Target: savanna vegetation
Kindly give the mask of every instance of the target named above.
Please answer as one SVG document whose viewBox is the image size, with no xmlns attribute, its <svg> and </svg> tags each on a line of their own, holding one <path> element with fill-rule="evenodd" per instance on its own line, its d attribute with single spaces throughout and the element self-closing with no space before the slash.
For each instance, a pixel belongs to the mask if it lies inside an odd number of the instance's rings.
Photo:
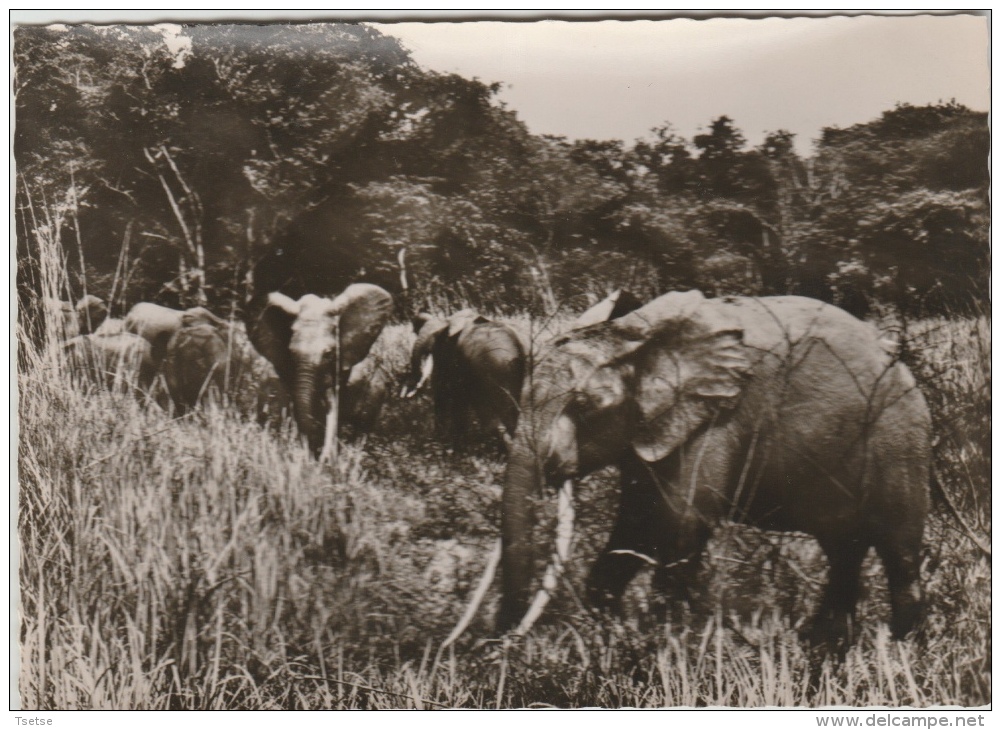
<svg viewBox="0 0 1001 730">
<path fill-rule="evenodd" d="M 952 103 L 892 109 L 867 124 L 825 130 L 805 159 L 782 130 L 750 148 L 734 121 L 722 116 L 689 141 L 665 125 L 635 143 L 537 137 L 495 99 L 496 87 L 418 68 L 398 42 L 364 25 L 17 28 L 14 35 L 16 118 L 21 696 L 24 708 L 259 708 L 793 705 L 977 705 L 991 702 L 989 225 L 986 115 Z M 400 322 L 385 329 L 373 354 L 395 377 L 404 373 L 413 336 L 404 315 L 475 305 L 512 323 L 535 345 L 568 326 L 574 313 L 616 286 L 648 298 L 671 289 L 701 288 L 707 295 L 796 293 L 830 301 L 871 320 L 896 342 L 933 410 L 937 485 L 922 568 L 930 609 L 922 628 L 903 643 L 890 640 L 883 569 L 872 555 L 866 564 L 859 639 L 841 663 L 812 654 L 796 637 L 819 598 L 826 561 L 811 539 L 726 525 L 715 537 L 703 566 L 700 592 L 683 618 L 661 625 L 648 612 L 646 577 L 631 587 L 624 619 L 593 616 L 578 595 L 588 565 L 607 537 L 616 496 L 615 474 L 597 473 L 580 485 L 574 559 L 544 619 L 521 640 L 499 640 L 492 632 L 495 588 L 465 636 L 442 653 L 439 648 L 468 601 L 499 528 L 502 461 L 492 447 L 455 453 L 434 439 L 428 400 L 391 400 L 372 434 L 342 445 L 337 463 L 321 465 L 309 455 L 292 423 L 261 425 L 226 401 L 179 418 L 153 400 L 66 377 L 61 348 L 41 301 L 96 293 L 118 317 L 137 301 L 206 306 L 235 318 L 262 292 L 336 292 L 354 280 L 377 283 L 395 294 Z"/>
</svg>

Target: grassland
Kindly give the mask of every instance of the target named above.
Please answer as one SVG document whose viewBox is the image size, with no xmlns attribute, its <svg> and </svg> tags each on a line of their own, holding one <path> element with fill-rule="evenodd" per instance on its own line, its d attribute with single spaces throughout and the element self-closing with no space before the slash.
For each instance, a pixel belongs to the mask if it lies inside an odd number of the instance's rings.
<svg viewBox="0 0 1001 730">
<path fill-rule="evenodd" d="M 434 441 L 429 402 L 390 400 L 375 433 L 343 447 L 338 464 L 324 467 L 310 459 L 292 427 L 263 427 L 223 405 L 180 418 L 128 394 L 96 391 L 62 377 L 52 353 L 24 347 L 19 386 L 21 706 L 37 709 L 107 708 L 377 708 L 398 707 L 979 705 L 991 702 L 990 562 L 966 533 L 990 544 L 990 334 L 985 320 L 941 320 L 912 325 L 906 333 L 909 356 L 936 415 L 936 472 L 967 528 L 937 505 L 928 526 L 923 570 L 930 611 L 922 630 L 903 643 L 890 640 L 883 568 L 871 556 L 865 566 L 860 639 L 840 665 L 809 656 L 796 635 L 818 601 L 826 567 L 821 551 L 808 538 L 727 526 L 719 531 L 704 562 L 700 593 L 683 619 L 660 626 L 648 616 L 643 578 L 630 589 L 625 619 L 598 619 L 584 610 L 577 595 L 587 566 L 606 537 L 616 490 L 612 473 L 595 474 L 580 485 L 575 561 L 542 622 L 521 641 L 499 642 L 490 632 L 497 587 L 465 636 L 439 656 L 438 646 L 458 619 L 498 533 L 502 460 L 489 449 L 456 455 Z M 402 372 L 412 335 L 398 324 L 385 330 L 376 352 L 391 372 Z"/>
</svg>

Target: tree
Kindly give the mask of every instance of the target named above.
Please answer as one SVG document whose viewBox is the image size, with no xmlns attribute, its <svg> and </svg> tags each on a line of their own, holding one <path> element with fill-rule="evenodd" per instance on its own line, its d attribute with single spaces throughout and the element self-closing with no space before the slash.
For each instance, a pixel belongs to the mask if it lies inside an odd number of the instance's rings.
<svg viewBox="0 0 1001 730">
<path fill-rule="evenodd" d="M 822 187 L 830 191 L 813 214 L 818 224 L 853 254 L 839 259 L 838 270 L 855 272 L 863 267 L 872 283 L 868 296 L 888 301 L 909 312 L 936 313 L 970 307 L 986 300 L 988 251 L 987 220 L 987 116 L 951 103 L 916 107 L 902 104 L 874 121 L 844 129 L 825 129 L 818 145 L 816 166 Z M 856 272 L 850 279 L 861 281 Z M 843 278 L 831 272 L 835 281 Z"/>
</svg>

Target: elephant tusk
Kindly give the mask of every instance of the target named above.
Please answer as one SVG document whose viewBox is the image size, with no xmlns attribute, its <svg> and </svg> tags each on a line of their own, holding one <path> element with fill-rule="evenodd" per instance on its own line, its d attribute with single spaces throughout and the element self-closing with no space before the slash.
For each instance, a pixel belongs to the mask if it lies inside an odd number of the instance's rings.
<svg viewBox="0 0 1001 730">
<path fill-rule="evenodd" d="M 338 398 L 333 394 L 328 400 L 328 411 L 326 417 L 325 424 L 324 443 L 320 455 L 319 460 L 321 464 L 331 463 L 336 462 L 337 458 Z"/>
<path fill-rule="evenodd" d="M 638 558 L 647 563 L 648 565 L 656 567 L 660 565 L 660 563 L 651 557 L 642 553 L 633 550 L 625 549 L 610 550 L 610 554 L 617 555 L 630 555 Z"/>
<path fill-rule="evenodd" d="M 528 632 L 541 615 L 557 586 L 557 582 L 569 558 L 573 534 L 574 511 L 573 502 L 573 481 L 568 479 L 563 484 L 558 494 L 557 521 L 556 552 L 544 575 L 541 588 L 536 594 L 528 610 L 520 623 L 513 633 L 518 637 Z"/>
<path fill-rule="evenodd" d="M 411 397 L 419 391 L 429 379 L 433 371 L 434 361 L 433 355 L 429 355 L 423 360 L 421 368 L 421 377 L 419 380 L 409 393 L 408 397 Z"/>
<path fill-rule="evenodd" d="M 502 540 L 498 538 L 489 556 L 484 572 L 464 613 L 455 627 L 439 648 L 438 655 L 452 644 L 466 629 L 478 610 L 486 593 L 492 582 L 502 555 Z"/>
</svg>

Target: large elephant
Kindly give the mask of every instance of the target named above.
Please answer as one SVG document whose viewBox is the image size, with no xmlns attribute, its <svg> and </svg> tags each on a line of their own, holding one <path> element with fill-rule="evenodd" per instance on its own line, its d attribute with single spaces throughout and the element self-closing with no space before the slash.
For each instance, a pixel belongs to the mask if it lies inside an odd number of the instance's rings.
<svg viewBox="0 0 1001 730">
<path fill-rule="evenodd" d="M 152 358 L 150 344 L 141 337 L 127 333 L 111 334 L 87 334 L 74 337 L 64 344 L 64 351 L 70 371 L 110 389 L 119 386 L 130 390 L 147 391 L 156 377 L 157 368 Z"/>
<path fill-rule="evenodd" d="M 465 309 L 444 320 L 422 313 L 412 321 L 417 338 L 412 350 L 411 368 L 403 388 L 403 396 L 411 397 L 430 380 L 436 421 L 440 433 L 456 446 L 461 446 L 469 435 L 473 416 L 489 433 L 497 433 L 504 440 L 512 438 L 517 423 L 520 398 L 526 363 L 525 349 L 519 336 L 511 327 L 479 316 L 473 310 Z"/>
<path fill-rule="evenodd" d="M 812 630 L 813 639 L 844 644 L 850 637 L 862 561 L 870 547 L 875 547 L 884 564 L 890 589 L 893 636 L 902 637 L 914 626 L 922 607 L 919 566 L 930 466 L 930 419 L 926 404 L 906 366 L 893 360 L 874 329 L 835 307 L 803 297 L 705 299 L 700 292 L 669 293 L 619 319 L 574 330 L 550 342 L 537 361 L 533 381 L 523 395 L 521 417 L 504 479 L 502 530 L 503 594 L 497 622 L 503 631 L 516 625 L 527 607 L 534 574 L 533 503 L 543 483 L 555 485 L 615 464 L 621 472 L 621 495 L 616 524 L 587 581 L 587 597 L 593 606 L 615 610 L 628 583 L 643 565 L 654 563 L 654 586 L 660 596 L 684 599 L 714 526 L 725 519 L 782 531 L 800 531 L 815 536 L 829 559 L 829 578 Z"/>
<path fill-rule="evenodd" d="M 180 325 L 168 340 L 162 366 L 168 391 L 179 412 L 183 413 L 196 406 L 203 397 L 213 393 L 217 397 L 226 391 L 231 378 L 235 380 L 238 374 L 232 371 L 239 362 L 234 356 L 234 343 L 227 323 L 203 307 L 196 307 L 181 313 Z"/>
<path fill-rule="evenodd" d="M 152 356 L 158 367 L 162 364 L 167 352 L 167 346 L 171 338 L 181 328 L 183 311 L 173 309 L 152 303 L 146 302 L 140 302 L 133 306 L 127 314 L 124 321 L 124 330 L 129 333 L 138 335 L 146 339 L 151 344 Z"/>
<path fill-rule="evenodd" d="M 292 395 L 294 417 L 313 454 L 319 456 L 324 448 L 329 424 L 352 421 L 351 416 L 338 401 L 351 376 L 352 369 L 365 359 L 392 312 L 392 296 L 382 288 L 369 284 L 352 284 L 336 297 L 330 298 L 307 294 L 296 300 L 279 292 L 271 292 L 259 316 L 247 325 L 250 338 L 257 350 L 271 361 L 281 381 Z M 329 433 L 329 441 L 337 434 Z"/>
</svg>

